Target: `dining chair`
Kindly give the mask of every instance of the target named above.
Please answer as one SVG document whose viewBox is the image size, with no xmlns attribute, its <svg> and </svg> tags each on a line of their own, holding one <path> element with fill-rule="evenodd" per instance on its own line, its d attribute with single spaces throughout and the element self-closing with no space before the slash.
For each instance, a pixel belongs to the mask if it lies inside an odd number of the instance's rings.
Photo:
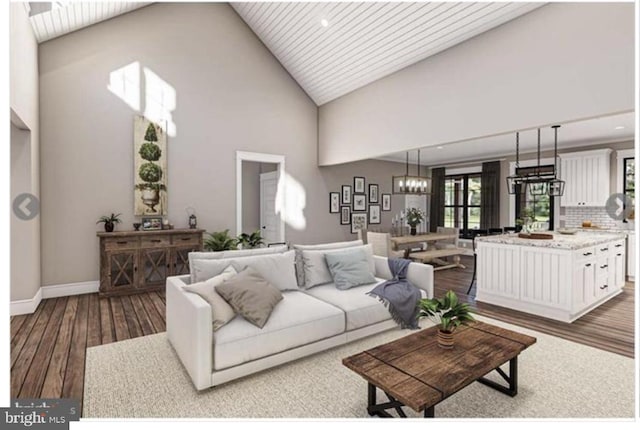
<svg viewBox="0 0 640 430">
<path fill-rule="evenodd" d="M 403 251 L 397 251 L 393 250 L 391 242 L 391 235 L 388 233 L 382 233 L 366 231 L 366 243 L 371 244 L 373 249 L 373 254 L 376 255 L 389 258 L 401 258 L 405 255 Z"/>
<path fill-rule="evenodd" d="M 449 239 L 445 239 L 435 242 L 434 245 L 436 249 L 458 248 L 459 240 L 460 229 L 455 227 L 449 227 L 437 226 L 437 233 L 450 234 L 455 235 L 455 238 Z"/>
</svg>

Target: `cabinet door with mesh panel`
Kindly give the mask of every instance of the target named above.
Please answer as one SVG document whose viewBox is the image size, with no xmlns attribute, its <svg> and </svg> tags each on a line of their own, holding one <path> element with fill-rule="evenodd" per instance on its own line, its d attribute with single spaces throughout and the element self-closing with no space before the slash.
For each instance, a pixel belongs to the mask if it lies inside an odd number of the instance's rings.
<svg viewBox="0 0 640 430">
<path fill-rule="evenodd" d="M 137 270 L 137 251 L 133 250 L 125 251 L 120 251 L 106 252 L 106 260 L 107 282 L 103 285 L 104 291 L 101 292 L 111 293 L 126 292 L 135 288 L 136 284 Z"/>
<path fill-rule="evenodd" d="M 193 245 L 189 246 L 181 247 L 176 247 L 172 249 L 172 256 L 171 275 L 184 275 L 190 273 L 188 254 L 191 252 L 195 252 L 200 251 L 200 247 L 197 245 Z"/>
<path fill-rule="evenodd" d="M 140 250 L 140 279 L 139 288 L 159 287 L 164 287 L 166 279 L 170 272 L 170 267 L 169 252 L 168 248 L 148 248 Z"/>
</svg>

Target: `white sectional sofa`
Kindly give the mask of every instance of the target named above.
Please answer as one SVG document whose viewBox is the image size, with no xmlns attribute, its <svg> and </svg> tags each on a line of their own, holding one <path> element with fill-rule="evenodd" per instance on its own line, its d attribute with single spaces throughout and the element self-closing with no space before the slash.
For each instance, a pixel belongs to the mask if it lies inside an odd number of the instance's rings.
<svg viewBox="0 0 640 430">
<path fill-rule="evenodd" d="M 216 331 L 212 331 L 212 314 L 210 305 L 198 295 L 186 291 L 182 288 L 191 282 L 191 275 L 168 278 L 166 286 L 166 317 L 168 338 L 198 390 L 209 388 L 250 374 L 376 333 L 397 327 L 384 305 L 376 299 L 366 294 L 378 283 L 391 278 L 386 258 L 373 255 L 376 283 L 356 287 L 346 290 L 339 290 L 331 283 L 307 289 L 300 289 L 282 292 L 283 298 L 274 309 L 265 326 L 261 329 L 238 316 Z M 422 291 L 423 297 L 433 298 L 433 267 L 423 264 L 411 263 L 408 269 L 408 280 Z"/>
</svg>

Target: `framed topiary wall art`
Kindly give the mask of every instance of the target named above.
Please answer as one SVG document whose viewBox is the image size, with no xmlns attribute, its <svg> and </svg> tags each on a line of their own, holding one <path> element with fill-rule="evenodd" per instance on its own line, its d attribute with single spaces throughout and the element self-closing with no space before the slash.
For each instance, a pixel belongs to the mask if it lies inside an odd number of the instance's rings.
<svg viewBox="0 0 640 430">
<path fill-rule="evenodd" d="M 162 126 L 152 122 L 141 116 L 136 116 L 134 120 L 134 216 L 167 215 L 167 189 L 166 185 L 167 175 L 167 139 L 165 130 Z"/>
</svg>

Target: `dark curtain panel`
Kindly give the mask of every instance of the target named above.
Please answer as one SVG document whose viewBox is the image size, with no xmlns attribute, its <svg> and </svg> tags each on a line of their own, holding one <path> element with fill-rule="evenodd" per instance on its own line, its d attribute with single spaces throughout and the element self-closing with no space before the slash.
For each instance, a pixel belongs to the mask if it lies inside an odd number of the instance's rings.
<svg viewBox="0 0 640 430">
<path fill-rule="evenodd" d="M 445 168 L 435 168 L 431 170 L 431 186 L 432 184 L 430 203 L 430 231 L 435 233 L 438 226 L 444 226 L 444 216 L 445 194 Z"/>
<path fill-rule="evenodd" d="M 482 164 L 481 184 L 481 202 L 480 229 L 495 228 L 500 228 L 500 161 L 495 161 L 491 162 L 486 162 Z"/>
</svg>

